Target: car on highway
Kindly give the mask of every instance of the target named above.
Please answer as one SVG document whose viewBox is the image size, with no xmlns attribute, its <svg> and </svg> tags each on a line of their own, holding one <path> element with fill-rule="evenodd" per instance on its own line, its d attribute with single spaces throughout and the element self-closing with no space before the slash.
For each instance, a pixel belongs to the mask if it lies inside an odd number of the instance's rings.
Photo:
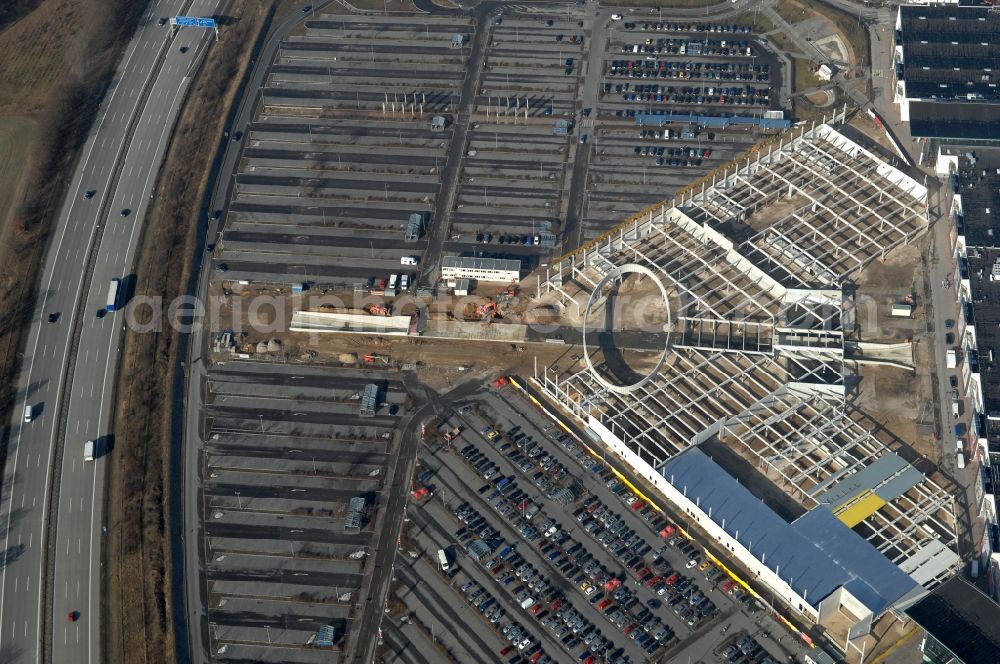
<svg viewBox="0 0 1000 664">
<path fill-rule="evenodd" d="M 620 14 L 611 14 L 611 20 L 616 21 L 620 21 L 624 17 Z"/>
<path fill-rule="evenodd" d="M 132 211 L 128 208 L 123 208 L 121 211 L 120 216 L 124 218 L 124 217 L 128 217 Z"/>
<path fill-rule="evenodd" d="M 75 622 L 79 619 L 80 615 L 80 611 L 72 610 L 67 615 L 67 620 L 70 622 Z"/>
<path fill-rule="evenodd" d="M 96 191 L 94 190 L 87 190 L 84 195 L 84 199 L 87 200 L 92 199 L 96 193 Z"/>
<path fill-rule="evenodd" d="M 183 54 L 188 52 L 188 47 L 186 46 L 182 46 L 179 48 L 179 52 Z"/>
<path fill-rule="evenodd" d="M 162 17 L 158 20 L 158 25 L 160 26 L 164 26 L 167 22 L 168 18 Z"/>
<path fill-rule="evenodd" d="M 60 315 L 59 312 L 51 312 L 48 316 L 48 322 L 51 323 L 55 323 L 58 319 Z"/>
</svg>

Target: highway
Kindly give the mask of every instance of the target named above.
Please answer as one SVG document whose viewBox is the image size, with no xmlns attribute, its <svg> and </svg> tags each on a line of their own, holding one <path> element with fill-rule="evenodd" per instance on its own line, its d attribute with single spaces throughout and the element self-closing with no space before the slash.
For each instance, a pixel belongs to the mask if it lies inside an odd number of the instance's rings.
<svg viewBox="0 0 1000 664">
<path fill-rule="evenodd" d="M 54 227 L 53 239 L 45 260 L 21 372 L 4 475 L 0 519 L 3 524 L 5 563 L 0 580 L 0 659 L 5 662 L 101 663 L 101 562 L 105 460 L 83 461 L 83 446 L 88 439 L 107 445 L 113 411 L 109 396 L 113 390 L 124 318 L 122 312 L 97 315 L 106 305 L 110 280 L 131 271 L 150 194 L 192 68 L 209 44 L 210 33 L 186 28 L 172 37 L 169 26 L 158 26 L 159 18 L 182 14 L 212 16 L 219 0 L 155 0 L 125 51 L 85 145 Z M 34 410 L 31 422 L 23 421 L 27 405 Z M 44 596 L 44 578 L 49 578 L 51 595 Z M 48 504 L 51 489 L 56 502 Z"/>
</svg>

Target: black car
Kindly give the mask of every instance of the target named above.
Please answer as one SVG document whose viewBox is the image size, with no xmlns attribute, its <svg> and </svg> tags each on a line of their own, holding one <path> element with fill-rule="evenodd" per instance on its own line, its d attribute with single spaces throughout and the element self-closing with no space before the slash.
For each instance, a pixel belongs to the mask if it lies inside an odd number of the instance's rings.
<svg viewBox="0 0 1000 664">
<path fill-rule="evenodd" d="M 101 309 L 97 310 L 96 315 L 97 318 L 102 318 L 104 317 L 106 313 L 106 309 Z"/>
<path fill-rule="evenodd" d="M 168 18 L 162 17 L 158 20 L 158 25 L 160 26 L 164 26 L 167 22 Z"/>
<path fill-rule="evenodd" d="M 84 199 L 88 200 L 93 198 L 96 192 L 95 190 L 90 190 L 84 193 Z"/>
<path fill-rule="evenodd" d="M 55 323 L 58 319 L 60 314 L 57 312 L 53 312 L 48 315 L 48 322 L 51 323 Z"/>
<path fill-rule="evenodd" d="M 185 53 L 188 51 L 188 47 L 186 46 L 181 46 L 179 49 L 180 53 L 184 54 Z"/>
</svg>

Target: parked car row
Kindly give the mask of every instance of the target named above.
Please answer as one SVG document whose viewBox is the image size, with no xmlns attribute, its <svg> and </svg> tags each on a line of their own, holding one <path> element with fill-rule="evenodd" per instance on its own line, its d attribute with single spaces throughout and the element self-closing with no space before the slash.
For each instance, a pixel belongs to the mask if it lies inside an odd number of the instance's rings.
<svg viewBox="0 0 1000 664">
<path fill-rule="evenodd" d="M 526 235 L 498 234 L 496 238 L 499 244 L 518 244 L 527 246 L 530 245 L 539 245 L 541 240 L 540 235 Z M 476 234 L 476 241 L 482 243 L 491 243 L 494 239 L 494 234 L 487 232 L 481 233 Z"/>
<path fill-rule="evenodd" d="M 748 34 L 752 31 L 748 25 L 724 24 L 687 24 L 681 23 L 647 22 L 642 24 L 632 23 L 626 23 L 622 26 L 628 30 L 682 32 L 721 33 L 731 33 Z"/>
<path fill-rule="evenodd" d="M 769 80 L 769 65 L 765 64 L 727 63 L 679 62 L 646 59 L 648 60 L 616 60 L 611 62 L 608 71 L 609 77 L 655 78 L 690 79 L 756 81 L 763 82 Z M 604 92 L 608 92 L 608 84 L 605 84 Z"/>
<path fill-rule="evenodd" d="M 775 660 L 767 653 L 753 637 L 747 635 L 736 639 L 731 643 L 723 647 L 718 653 L 721 661 L 731 664 L 775 664 Z"/>
<path fill-rule="evenodd" d="M 750 57 L 753 53 L 749 40 L 706 39 L 702 40 L 651 38 L 642 43 L 625 43 L 621 48 L 622 53 L 657 55 L 662 54 L 672 55 Z"/>
</svg>

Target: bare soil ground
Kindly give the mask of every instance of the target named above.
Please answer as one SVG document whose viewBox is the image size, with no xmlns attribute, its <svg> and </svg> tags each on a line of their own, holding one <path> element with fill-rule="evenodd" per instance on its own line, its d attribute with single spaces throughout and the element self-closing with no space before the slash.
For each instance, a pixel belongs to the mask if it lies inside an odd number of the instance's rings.
<svg viewBox="0 0 1000 664">
<path fill-rule="evenodd" d="M 898 249 L 884 262 L 874 262 L 859 275 L 856 299 L 858 307 L 859 338 L 865 341 L 891 343 L 912 340 L 915 372 L 889 367 L 861 366 L 855 404 L 867 415 L 864 426 L 876 431 L 879 438 L 894 448 L 902 446 L 937 463 L 939 459 L 939 446 L 931 434 L 934 424 L 932 385 L 934 377 L 928 370 L 931 348 L 926 335 L 926 308 L 922 298 L 923 270 L 920 256 L 927 243 L 922 238 L 911 244 Z M 901 301 L 907 293 L 915 296 L 914 315 L 910 318 L 891 317 L 891 305 Z M 913 460 L 909 454 L 903 454 L 909 460 Z"/>
<path fill-rule="evenodd" d="M 168 326 L 161 332 L 146 334 L 128 333 L 118 388 L 118 409 L 115 420 L 116 453 L 111 457 L 108 502 L 107 574 L 104 580 L 108 605 L 107 661 L 144 664 L 175 661 L 176 646 L 171 621 L 173 598 L 170 593 L 170 530 L 166 487 L 171 436 L 170 397 L 174 367 L 178 364 L 178 333 Z M 227 115 L 219 110 L 231 107 L 255 41 L 265 27 L 273 3 L 248 0 L 230 2 L 227 14 L 236 20 L 212 46 L 173 135 L 157 189 L 162 193 L 146 224 L 139 261 L 137 295 L 162 296 L 165 303 L 185 291 L 193 260 L 198 218 L 209 184 L 210 168 Z"/>
<path fill-rule="evenodd" d="M 33 147 L 37 139 L 37 123 L 29 117 L 8 116 L 0 119 L 0 246 L 6 245 L 5 236 L 14 213 L 26 200 L 25 186 L 35 158 Z"/>
</svg>

